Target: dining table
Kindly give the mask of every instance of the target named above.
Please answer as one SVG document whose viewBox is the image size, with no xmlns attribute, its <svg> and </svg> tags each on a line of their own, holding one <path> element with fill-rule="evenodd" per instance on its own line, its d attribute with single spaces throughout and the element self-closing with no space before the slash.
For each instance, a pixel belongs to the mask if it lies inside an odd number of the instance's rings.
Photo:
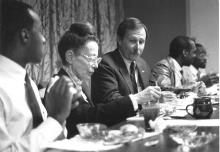
<svg viewBox="0 0 220 152">
<path fill-rule="evenodd" d="M 212 141 L 208 143 L 198 147 L 185 150 L 184 151 L 183 147 L 172 140 L 169 132 L 163 132 L 157 133 L 152 136 L 146 137 L 148 138 L 143 138 L 126 143 L 122 144 L 122 145 L 115 148 L 102 150 L 103 149 L 97 150 L 94 151 L 104 152 L 219 152 L 219 127 L 220 123 L 219 118 L 219 98 L 217 98 L 215 103 L 213 105 L 213 112 L 210 119 L 196 119 L 191 116 L 188 114 L 183 117 L 179 118 L 173 118 L 169 120 L 164 120 L 168 122 L 185 123 L 186 127 L 188 122 L 192 123 L 192 125 L 197 125 L 196 130 L 197 134 L 215 134 L 216 136 Z M 120 129 L 120 127 L 126 124 L 132 124 L 138 127 L 145 128 L 145 123 L 143 118 L 139 117 L 138 119 L 128 119 L 121 122 L 108 128 L 108 129 L 112 130 L 116 130 Z M 78 150 L 75 150 L 58 148 L 54 148 L 49 146 L 46 150 L 46 152 L 68 152 L 72 151 L 74 152 Z M 92 151 L 94 150 L 87 148 L 89 149 L 84 151 Z M 212 124 L 212 120 L 216 123 Z"/>
</svg>

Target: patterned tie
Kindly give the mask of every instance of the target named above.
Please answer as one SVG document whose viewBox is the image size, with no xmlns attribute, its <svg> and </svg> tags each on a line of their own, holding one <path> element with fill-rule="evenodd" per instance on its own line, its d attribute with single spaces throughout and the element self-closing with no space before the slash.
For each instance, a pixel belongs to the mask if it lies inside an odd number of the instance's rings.
<svg viewBox="0 0 220 152">
<path fill-rule="evenodd" d="M 135 78 L 135 68 L 136 66 L 134 60 L 132 63 L 131 61 L 130 70 L 130 76 L 133 88 L 135 94 L 136 93 L 138 92 L 137 85 Z"/>
<path fill-rule="evenodd" d="M 26 74 L 25 78 L 26 84 L 25 82 L 25 87 L 27 99 L 28 104 L 30 109 L 32 113 L 33 119 L 33 128 L 36 128 L 42 121 L 43 123 L 43 119 L 41 113 L 40 108 L 37 101 L 35 94 L 31 85 L 30 80 L 28 76 L 28 74 Z"/>
</svg>

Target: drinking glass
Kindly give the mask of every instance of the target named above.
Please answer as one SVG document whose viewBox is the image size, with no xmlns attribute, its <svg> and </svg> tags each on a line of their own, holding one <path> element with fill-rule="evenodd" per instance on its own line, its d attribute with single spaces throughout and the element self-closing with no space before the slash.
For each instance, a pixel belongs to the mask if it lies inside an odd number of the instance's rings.
<svg viewBox="0 0 220 152">
<path fill-rule="evenodd" d="M 142 105 L 143 110 L 144 118 L 145 123 L 146 131 L 151 131 L 155 130 L 151 128 L 149 124 L 149 120 L 155 120 L 157 116 L 158 116 L 160 111 L 160 107 L 158 103 L 159 102 L 149 102 L 147 103 Z"/>
</svg>

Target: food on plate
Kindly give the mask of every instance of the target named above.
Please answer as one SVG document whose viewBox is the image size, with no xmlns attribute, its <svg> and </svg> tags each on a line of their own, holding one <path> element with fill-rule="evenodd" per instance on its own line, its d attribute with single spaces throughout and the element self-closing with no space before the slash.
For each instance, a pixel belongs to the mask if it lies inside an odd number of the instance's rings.
<svg viewBox="0 0 220 152">
<path fill-rule="evenodd" d="M 137 129 L 139 128 L 132 124 L 126 124 L 122 126 L 121 125 L 120 129 L 123 135 L 129 136 L 130 135 L 138 134 L 139 129 Z"/>
<path fill-rule="evenodd" d="M 81 124 L 77 124 L 77 128 L 81 137 L 85 139 L 100 139 L 105 135 L 107 128 L 107 126 L 103 124 L 97 123 L 79 123 Z"/>
</svg>

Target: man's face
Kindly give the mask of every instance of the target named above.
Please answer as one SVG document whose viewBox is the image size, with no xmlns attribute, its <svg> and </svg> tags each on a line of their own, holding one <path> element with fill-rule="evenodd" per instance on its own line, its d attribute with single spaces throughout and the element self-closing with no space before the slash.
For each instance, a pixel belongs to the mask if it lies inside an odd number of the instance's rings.
<svg viewBox="0 0 220 152">
<path fill-rule="evenodd" d="M 132 30 L 127 30 L 123 38 L 121 39 L 119 38 L 118 40 L 119 48 L 123 56 L 127 59 L 131 61 L 133 61 L 137 59 L 137 57 L 141 56 L 141 55 L 143 52 L 145 45 L 146 36 L 146 32 L 144 28 L 138 28 L 140 29 Z"/>
<path fill-rule="evenodd" d="M 100 62 L 100 58 L 98 58 L 98 46 L 97 42 L 93 41 L 88 41 L 82 49 L 81 51 L 80 49 L 81 54 L 77 56 L 76 57 L 73 61 L 72 68 L 73 66 L 73 71 L 75 71 L 77 75 L 81 80 L 90 79 L 90 78 L 94 71 L 94 69 L 98 67 L 98 63 Z"/>
<path fill-rule="evenodd" d="M 191 49 L 189 50 L 184 58 L 184 62 L 183 65 L 188 66 L 192 64 L 193 62 L 193 60 L 196 55 L 195 50 L 196 52 L 196 47 L 194 42 L 192 41 L 190 41 Z"/>
<path fill-rule="evenodd" d="M 33 26 L 31 30 L 30 31 L 30 39 L 27 50 L 26 54 L 27 62 L 38 63 L 40 62 L 43 56 L 43 45 L 45 41 L 45 39 L 43 35 L 41 33 L 41 22 L 39 17 L 36 13 L 31 10 L 29 10 L 29 12 L 32 17 L 34 22 L 33 21 Z"/>
<path fill-rule="evenodd" d="M 207 58 L 207 56 L 205 52 L 201 53 L 199 53 L 195 56 L 197 57 L 194 57 L 193 62 L 192 64 L 197 68 L 206 68 Z"/>
</svg>

